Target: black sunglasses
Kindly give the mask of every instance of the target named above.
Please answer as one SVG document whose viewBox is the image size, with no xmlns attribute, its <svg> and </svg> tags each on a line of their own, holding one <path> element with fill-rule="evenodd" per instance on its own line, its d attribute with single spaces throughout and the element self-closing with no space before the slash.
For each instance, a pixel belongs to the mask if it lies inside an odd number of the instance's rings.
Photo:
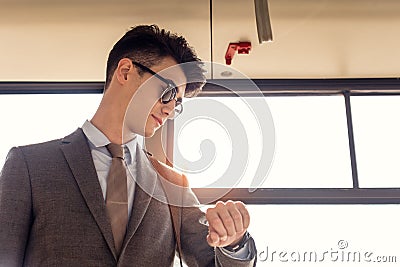
<svg viewBox="0 0 400 267">
<path fill-rule="evenodd" d="M 131 60 L 134 65 L 147 72 L 151 74 L 166 84 L 167 86 L 166 88 L 161 95 L 160 99 L 163 104 L 166 104 L 173 100 L 176 100 L 173 117 L 172 115 L 169 119 L 173 119 L 183 112 L 182 98 L 176 98 L 176 95 L 178 91 L 176 84 L 171 80 L 163 77 L 155 72 L 149 68 L 139 63 L 132 60 Z"/>
</svg>

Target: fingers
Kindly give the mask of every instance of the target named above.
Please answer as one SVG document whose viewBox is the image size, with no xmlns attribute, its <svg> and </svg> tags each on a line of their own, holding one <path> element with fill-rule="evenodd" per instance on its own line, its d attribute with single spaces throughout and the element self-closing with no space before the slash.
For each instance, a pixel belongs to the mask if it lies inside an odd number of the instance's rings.
<svg viewBox="0 0 400 267">
<path fill-rule="evenodd" d="M 241 239 L 241 238 L 246 231 L 249 225 L 250 221 L 250 216 L 245 206 L 242 202 L 237 202 L 229 201 L 225 203 L 223 202 L 217 202 L 216 206 L 207 210 L 206 215 L 207 220 L 209 224 L 209 234 L 207 237 L 207 241 L 210 246 L 226 246 L 234 243 Z"/>
<path fill-rule="evenodd" d="M 210 234 L 215 233 L 216 233 L 221 241 L 226 241 L 226 240 L 228 236 L 228 232 L 225 225 L 224 224 L 223 218 L 224 218 L 228 221 L 227 216 L 229 216 L 228 212 L 222 208 L 220 203 L 216 203 L 218 204 L 213 208 L 208 209 L 206 213 L 206 217 L 209 224 L 209 230 Z M 227 222 L 226 220 L 225 224 L 229 225 L 233 224 L 233 221 Z M 230 231 L 231 233 L 232 235 L 232 231 Z M 212 239 L 215 240 L 217 239 Z"/>
<path fill-rule="evenodd" d="M 240 212 L 241 216 L 242 216 L 243 228 L 247 230 L 248 226 L 249 228 L 250 220 L 250 215 L 247 209 L 243 203 L 238 201 L 236 206 Z"/>
<path fill-rule="evenodd" d="M 234 233 L 229 235 L 233 235 L 236 233 L 239 233 L 243 231 L 244 224 L 243 217 L 241 213 L 241 212 L 237 206 L 239 205 L 237 204 L 235 204 L 231 201 L 229 201 L 225 204 L 227 205 L 229 214 L 232 219 L 234 223 L 234 227 L 235 233 Z"/>
<path fill-rule="evenodd" d="M 209 234 L 207 236 L 207 241 L 210 246 L 216 246 L 221 242 L 220 239 L 219 235 L 214 231 L 209 231 Z"/>
</svg>

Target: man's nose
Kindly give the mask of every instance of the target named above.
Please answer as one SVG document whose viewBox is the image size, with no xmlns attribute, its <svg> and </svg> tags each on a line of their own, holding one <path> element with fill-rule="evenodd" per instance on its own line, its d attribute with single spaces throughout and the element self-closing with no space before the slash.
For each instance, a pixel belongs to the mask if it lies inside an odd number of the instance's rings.
<svg viewBox="0 0 400 267">
<path fill-rule="evenodd" d="M 172 100 L 165 104 L 161 104 L 163 105 L 162 107 L 162 111 L 169 116 L 174 110 L 175 109 L 175 105 L 177 100 L 176 99 L 172 99 Z"/>
</svg>

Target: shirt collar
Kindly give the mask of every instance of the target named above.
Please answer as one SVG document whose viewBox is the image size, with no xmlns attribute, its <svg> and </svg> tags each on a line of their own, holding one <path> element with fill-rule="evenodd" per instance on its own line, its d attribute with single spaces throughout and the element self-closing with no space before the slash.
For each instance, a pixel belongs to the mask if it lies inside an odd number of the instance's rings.
<svg viewBox="0 0 400 267">
<path fill-rule="evenodd" d="M 92 143 L 94 147 L 98 148 L 105 147 L 107 144 L 111 143 L 109 139 L 96 127 L 89 121 L 87 120 L 83 123 L 82 129 L 84 133 L 90 142 Z M 137 141 L 136 134 L 133 139 L 123 145 L 128 149 L 125 149 L 125 154 L 128 154 L 126 158 L 126 159 L 130 161 L 128 164 L 132 163 L 133 158 L 136 154 L 136 139 Z"/>
</svg>

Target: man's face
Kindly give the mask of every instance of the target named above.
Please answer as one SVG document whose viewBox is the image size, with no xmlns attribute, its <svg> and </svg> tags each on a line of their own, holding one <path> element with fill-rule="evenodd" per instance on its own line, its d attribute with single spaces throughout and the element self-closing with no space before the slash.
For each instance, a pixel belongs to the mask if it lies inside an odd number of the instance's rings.
<svg viewBox="0 0 400 267">
<path fill-rule="evenodd" d="M 126 112 L 125 121 L 127 128 L 131 131 L 147 137 L 153 136 L 156 130 L 160 128 L 166 121 L 168 117 L 172 115 L 176 104 L 176 100 L 182 99 L 185 91 L 186 82 L 186 78 L 182 70 L 172 58 L 166 57 L 158 64 L 151 67 L 150 69 L 162 77 L 161 79 L 146 71 L 143 71 L 143 74 L 140 78 L 140 85 L 137 91 L 136 91 Z M 168 85 L 162 79 L 162 78 L 170 80 L 175 84 L 178 90 L 174 99 L 164 105 L 160 99 L 162 92 L 164 92 Z"/>
</svg>

